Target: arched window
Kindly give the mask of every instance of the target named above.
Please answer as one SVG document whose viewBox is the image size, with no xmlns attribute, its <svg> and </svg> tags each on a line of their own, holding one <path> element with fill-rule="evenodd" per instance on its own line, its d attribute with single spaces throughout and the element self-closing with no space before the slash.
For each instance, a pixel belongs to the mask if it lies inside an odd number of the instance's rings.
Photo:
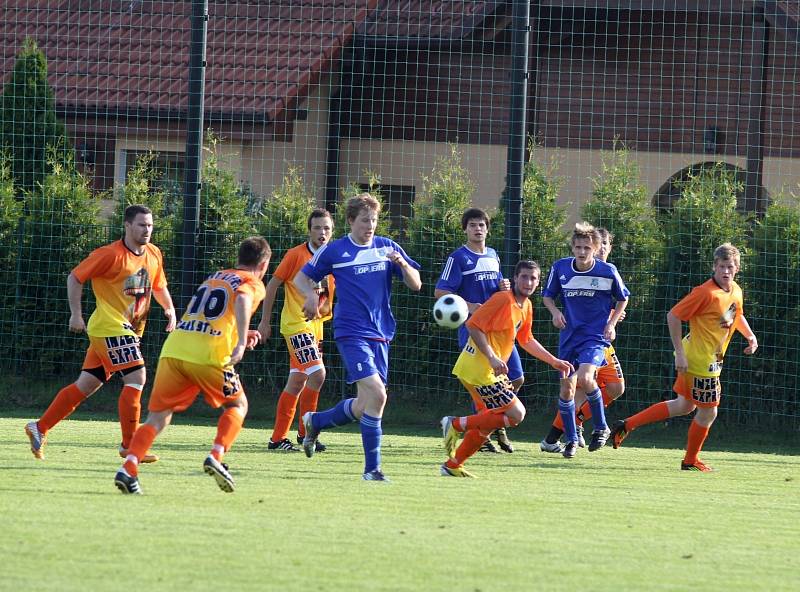
<svg viewBox="0 0 800 592">
<path fill-rule="evenodd" d="M 670 210 L 673 204 L 681 195 L 681 185 L 690 178 L 698 175 L 705 171 L 720 167 L 735 174 L 735 178 L 741 185 L 741 189 L 737 194 L 737 201 L 738 209 L 744 211 L 744 190 L 746 178 L 746 172 L 738 166 L 725 162 L 708 161 L 690 165 L 672 175 L 658 190 L 652 198 L 652 204 L 660 211 Z M 765 202 L 769 202 L 769 195 L 763 185 L 760 189 L 761 195 Z"/>
</svg>

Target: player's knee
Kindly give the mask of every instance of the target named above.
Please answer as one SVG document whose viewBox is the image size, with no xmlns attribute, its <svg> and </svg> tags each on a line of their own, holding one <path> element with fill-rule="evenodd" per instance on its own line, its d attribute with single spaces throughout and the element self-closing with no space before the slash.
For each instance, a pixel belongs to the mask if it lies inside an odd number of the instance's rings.
<svg viewBox="0 0 800 592">
<path fill-rule="evenodd" d="M 249 407 L 248 399 L 243 392 L 236 400 L 224 406 L 227 409 L 233 409 L 240 414 L 242 418 L 246 417 Z"/>
<path fill-rule="evenodd" d="M 316 391 L 320 390 L 326 378 L 326 371 L 324 367 L 322 367 L 313 373 L 309 376 L 306 385 Z"/>
<path fill-rule="evenodd" d="M 608 395 L 612 400 L 619 398 L 623 394 L 625 390 L 625 386 L 624 382 L 619 382 L 617 383 L 611 383 L 606 386 L 606 391 Z"/>
</svg>

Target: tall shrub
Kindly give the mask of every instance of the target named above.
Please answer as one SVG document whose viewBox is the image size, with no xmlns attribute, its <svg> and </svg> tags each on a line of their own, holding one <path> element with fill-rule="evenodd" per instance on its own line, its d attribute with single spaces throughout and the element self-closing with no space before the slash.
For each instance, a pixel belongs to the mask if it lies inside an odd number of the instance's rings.
<svg viewBox="0 0 800 592">
<path fill-rule="evenodd" d="M 380 178 L 379 174 L 368 170 L 363 172 L 368 180 L 368 191 L 381 205 L 382 213 L 379 218 L 376 234 L 392 238 L 397 236 L 397 230 L 393 228 L 385 207 L 385 200 L 380 188 Z M 336 228 L 335 233 L 336 237 L 343 236 L 349 232 L 349 225 L 346 218 L 346 203 L 350 198 L 361 194 L 366 191 L 357 183 L 353 182 L 343 188 L 341 198 L 337 205 L 334 215 Z"/>
<path fill-rule="evenodd" d="M 593 225 L 606 228 L 614 235 L 611 262 L 616 264 L 634 294 L 634 301 L 639 304 L 647 303 L 657 284 L 656 277 L 663 266 L 664 248 L 663 232 L 657 221 L 655 209 L 650 202 L 647 188 L 641 180 L 639 168 L 626 148 L 618 144 L 610 156 L 603 159 L 601 171 L 593 180 L 592 198 L 582 206 L 582 217 Z"/>
<path fill-rule="evenodd" d="M 65 125 L 56 117 L 54 93 L 47 80 L 47 62 L 44 54 L 32 39 L 26 39 L 0 97 L 0 148 L 7 150 L 11 158 L 11 170 L 17 189 L 28 192 L 34 191 L 56 164 L 64 165 L 70 149 Z M 57 148 L 48 153 L 48 147 Z"/>
<path fill-rule="evenodd" d="M 19 258 L 19 242 L 22 238 L 21 218 L 23 211 L 23 202 L 16 197 L 14 184 L 11 172 L 9 160 L 6 154 L 0 152 L 0 285 L 4 286 L 0 293 L 0 335 L 4 335 L 0 347 L 0 359 L 7 360 L 12 358 L 13 340 L 9 338 L 13 333 L 13 323 L 15 316 L 15 269 L 23 263 Z"/>
<path fill-rule="evenodd" d="M 307 222 L 309 213 L 316 207 L 315 190 L 306 186 L 303 176 L 302 167 L 291 165 L 288 169 L 281 182 L 261 205 L 257 219 L 258 232 L 269 241 L 273 252 L 273 261 L 277 264 L 288 249 L 307 239 Z"/>
<path fill-rule="evenodd" d="M 80 348 L 66 330 L 69 313 L 66 297 L 66 279 L 72 268 L 95 248 L 109 239 L 107 228 L 99 224 L 100 200 L 91 193 L 89 181 L 77 171 L 70 157 L 65 164 L 60 163 L 51 149 L 48 164 L 50 172 L 36 190 L 27 194 L 22 243 L 19 256 L 24 263 L 15 271 L 15 285 L 18 289 L 15 322 L 16 363 L 31 371 L 47 374 L 59 374 L 65 361 L 73 363 L 82 355 Z M 90 311 L 92 299 L 88 287 L 84 291 L 85 312 Z"/>
<path fill-rule="evenodd" d="M 236 178 L 234 174 L 224 166 L 220 156 L 222 142 L 209 131 L 204 149 L 204 157 L 202 169 L 202 186 L 200 200 L 200 218 L 198 230 L 198 242 L 195 259 L 197 271 L 206 273 L 235 264 L 239 245 L 242 240 L 256 231 L 255 219 L 250 214 L 250 198 L 249 193 Z"/>
<path fill-rule="evenodd" d="M 713 249 L 724 242 L 731 242 L 746 253 L 747 249 L 746 239 L 748 228 L 748 217 L 736 211 L 737 193 L 742 190 L 741 182 L 737 180 L 734 172 L 719 164 L 691 176 L 680 185 L 681 195 L 670 210 L 661 215 L 667 247 L 667 285 L 672 289 L 667 300 L 673 301 L 687 293 L 690 288 L 706 280 L 711 273 L 713 262 Z"/>
</svg>

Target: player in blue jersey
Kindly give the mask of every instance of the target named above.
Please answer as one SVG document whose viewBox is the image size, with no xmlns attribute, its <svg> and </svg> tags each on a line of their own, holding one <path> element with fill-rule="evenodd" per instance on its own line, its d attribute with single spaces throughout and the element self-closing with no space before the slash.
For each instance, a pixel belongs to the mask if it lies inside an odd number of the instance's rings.
<svg viewBox="0 0 800 592">
<path fill-rule="evenodd" d="M 596 381 L 596 369 L 606 364 L 604 351 L 616 337 L 615 328 L 625 309 L 630 294 L 615 266 L 594 257 L 600 246 L 600 236 L 594 227 L 586 223 L 575 224 L 571 241 L 573 256 L 556 261 L 551 268 L 546 287 L 543 291 L 543 304 L 551 312 L 553 325 L 560 329 L 559 346 L 559 357 L 572 363 L 577 372 L 560 380 L 560 388 L 558 410 L 563 422 L 566 442 L 563 453 L 564 458 L 574 458 L 578 447 L 578 438 L 575 418 L 576 392 L 589 401 L 594 429 L 588 451 L 594 451 L 604 446 L 610 434 L 605 418 L 602 395 Z M 559 297 L 565 311 L 560 310 L 554 301 Z"/>
<path fill-rule="evenodd" d="M 462 214 L 461 224 L 466 236 L 466 243 L 449 255 L 435 289 L 434 295 L 437 299 L 450 292 L 459 295 L 466 301 L 471 315 L 497 291 L 510 289 L 509 281 L 503 278 L 500 269 L 500 262 L 495 249 L 486 246 L 486 239 L 489 233 L 490 221 L 486 212 L 478 208 L 469 208 Z M 525 381 L 520 357 L 515 345 L 507 364 L 509 369 L 508 376 L 516 393 Z M 513 447 L 504 428 L 493 432 L 501 448 L 508 453 L 513 452 Z M 458 330 L 459 348 L 463 349 L 469 336 L 465 323 Z M 490 452 L 499 452 L 488 438 L 480 450 Z M 483 402 L 479 400 L 473 402 L 477 411 L 483 408 Z"/>
<path fill-rule="evenodd" d="M 387 481 L 381 469 L 381 420 L 387 397 L 385 387 L 388 376 L 388 358 L 389 344 L 395 333 L 395 322 L 390 306 L 392 281 L 396 275 L 413 291 L 421 290 L 420 265 L 409 257 L 397 243 L 387 238 L 375 235 L 381 204 L 367 192 L 346 201 L 346 217 L 351 230 L 348 235 L 321 247 L 314 256 L 295 276 L 294 282 L 305 298 L 303 309 L 308 318 L 316 318 L 319 313 L 319 297 L 315 287 L 320 280 L 329 274 L 333 275 L 337 286 L 333 317 L 334 338 L 344 364 L 348 383 L 357 385 L 357 397 L 344 400 L 329 410 L 305 414 L 302 419 L 306 430 L 303 447 L 308 458 L 313 455 L 320 430 L 360 421 L 365 458 L 364 481 Z"/>
</svg>

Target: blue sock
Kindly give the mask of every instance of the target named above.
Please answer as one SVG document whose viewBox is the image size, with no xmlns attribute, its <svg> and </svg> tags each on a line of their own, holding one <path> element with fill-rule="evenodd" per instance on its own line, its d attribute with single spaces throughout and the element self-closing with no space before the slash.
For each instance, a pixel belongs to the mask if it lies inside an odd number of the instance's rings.
<svg viewBox="0 0 800 592">
<path fill-rule="evenodd" d="M 578 440 L 575 416 L 575 404 L 574 399 L 567 401 L 559 398 L 558 405 L 558 411 L 563 423 L 566 442 L 577 442 Z"/>
<path fill-rule="evenodd" d="M 604 408 L 601 390 L 598 388 L 586 395 L 591 409 L 593 426 L 595 430 L 600 429 L 607 429 L 607 425 L 604 412 Z"/>
<path fill-rule="evenodd" d="M 357 421 L 352 412 L 352 406 L 355 398 L 348 398 L 340 402 L 332 408 L 319 412 L 315 412 L 312 416 L 312 423 L 315 429 L 320 430 L 343 425 Z"/>
<path fill-rule="evenodd" d="M 360 420 L 360 423 L 365 460 L 365 464 L 364 473 L 368 473 L 376 469 L 380 469 L 381 459 L 381 443 L 382 435 L 381 418 L 363 414 Z"/>
</svg>

